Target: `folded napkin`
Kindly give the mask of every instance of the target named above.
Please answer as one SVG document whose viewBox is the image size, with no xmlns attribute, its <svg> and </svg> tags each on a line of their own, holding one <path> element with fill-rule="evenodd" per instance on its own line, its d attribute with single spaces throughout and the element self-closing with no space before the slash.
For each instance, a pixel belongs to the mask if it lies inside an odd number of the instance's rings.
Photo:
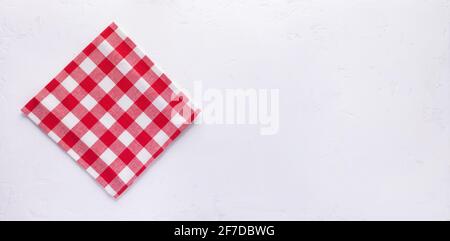
<svg viewBox="0 0 450 241">
<path fill-rule="evenodd" d="M 114 23 L 109 26 L 33 98 L 26 105 L 22 110 L 25 114 L 57 143 L 113 197 L 117 198 L 127 190 L 143 172 L 185 128 L 189 126 L 196 117 L 199 111 L 190 103 L 189 99 L 135 44 Z"/>
</svg>

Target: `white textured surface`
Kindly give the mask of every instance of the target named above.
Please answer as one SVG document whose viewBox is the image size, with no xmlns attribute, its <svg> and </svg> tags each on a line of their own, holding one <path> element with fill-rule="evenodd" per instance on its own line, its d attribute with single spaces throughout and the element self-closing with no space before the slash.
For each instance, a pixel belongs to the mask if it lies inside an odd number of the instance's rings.
<svg viewBox="0 0 450 241">
<path fill-rule="evenodd" d="M 450 219 L 450 3 L 444 0 L 379 0 L 375 1 L 339 0 L 225 0 L 217 1 L 151 0 L 107 1 L 68 0 L 50 1 L 0 0 L 0 220 L 95 219 L 146 219 L 150 220 L 193 219 L 221 220 L 226 219 L 428 219 L 439 220 Z M 190 87 L 193 81 L 202 80 L 205 88 L 279 88 L 281 101 L 281 127 L 279 135 L 260 137 L 256 126 L 195 126 L 165 153 L 118 203 L 109 197 L 64 153 L 19 112 L 20 108 L 102 29 L 115 20 L 181 86 Z"/>
</svg>

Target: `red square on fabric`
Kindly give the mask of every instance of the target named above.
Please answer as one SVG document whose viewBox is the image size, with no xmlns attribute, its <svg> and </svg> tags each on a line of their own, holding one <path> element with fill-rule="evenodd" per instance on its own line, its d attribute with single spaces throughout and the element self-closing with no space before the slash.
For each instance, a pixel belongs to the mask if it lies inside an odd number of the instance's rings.
<svg viewBox="0 0 450 241">
<path fill-rule="evenodd" d="M 96 49 L 96 46 L 94 44 L 90 43 L 83 51 L 84 54 L 88 56 Z"/>
<path fill-rule="evenodd" d="M 152 88 L 159 94 L 163 94 L 161 93 L 169 86 L 160 78 L 158 79 L 152 84 Z"/>
<path fill-rule="evenodd" d="M 43 120 L 42 118 L 42 123 L 48 128 L 51 130 L 57 126 L 55 125 L 58 125 L 60 121 L 61 120 L 52 113 L 49 113 Z"/>
<path fill-rule="evenodd" d="M 144 130 L 142 133 L 137 136 L 137 140 L 142 146 L 146 146 L 150 141 L 152 139 L 150 135 L 148 135 Z"/>
<path fill-rule="evenodd" d="M 144 62 L 146 61 L 142 60 L 138 62 L 134 68 L 140 75 L 144 75 L 146 73 L 150 70 L 150 66 L 146 63 Z"/>
<path fill-rule="evenodd" d="M 98 120 L 92 113 L 88 112 L 83 118 L 82 120 L 81 120 L 84 125 L 88 128 L 90 129 L 91 128 L 98 122 Z"/>
<path fill-rule="evenodd" d="M 121 56 L 125 58 L 128 54 L 132 52 L 133 49 L 125 42 L 127 41 L 123 41 L 116 49 Z"/>
<path fill-rule="evenodd" d="M 104 109 L 108 111 L 108 110 L 112 108 L 112 107 L 115 103 L 115 101 L 108 95 L 104 96 L 99 102 L 99 103 Z"/>
<path fill-rule="evenodd" d="M 71 148 L 80 140 L 78 136 L 74 133 L 71 131 L 69 131 L 62 139 L 63 142 Z"/>
<path fill-rule="evenodd" d="M 119 155 L 119 157 L 125 164 L 129 164 L 135 157 L 135 156 L 132 151 L 127 148 Z"/>
<path fill-rule="evenodd" d="M 92 165 L 99 157 L 92 149 L 88 149 L 84 154 L 82 157 L 82 158 L 87 164 Z"/>
<path fill-rule="evenodd" d="M 71 62 L 66 66 L 65 71 L 69 74 L 70 74 L 79 66 L 73 61 Z"/>
<path fill-rule="evenodd" d="M 125 93 L 134 85 L 127 79 L 129 78 L 123 77 L 117 84 L 118 87 Z"/>
<path fill-rule="evenodd" d="M 82 84 L 80 84 L 83 89 L 88 93 L 90 92 L 96 87 L 97 83 L 89 76 L 88 76 L 80 83 Z"/>
<path fill-rule="evenodd" d="M 65 107 L 69 110 L 71 110 L 75 108 L 79 103 L 79 101 L 71 94 L 69 94 L 62 102 Z"/>
<path fill-rule="evenodd" d="M 109 59 L 105 58 L 98 66 L 105 74 L 109 74 L 114 68 L 114 65 L 113 64 Z"/>
<path fill-rule="evenodd" d="M 30 111 L 33 111 L 36 107 L 37 106 L 38 106 L 40 102 L 36 98 L 32 98 L 26 105 L 25 108 Z"/>
<path fill-rule="evenodd" d="M 116 176 L 117 178 L 117 175 L 112 168 L 108 167 L 101 175 L 102 178 L 108 183 L 112 182 L 112 181 Z"/>
<path fill-rule="evenodd" d="M 45 88 L 50 92 L 52 92 L 59 84 L 59 82 L 55 79 L 53 79 Z"/>
<path fill-rule="evenodd" d="M 115 136 L 111 131 L 107 130 L 100 138 L 100 139 L 105 145 L 110 146 L 117 140 L 116 134 Z"/>
<path fill-rule="evenodd" d="M 161 113 L 162 114 L 160 114 L 153 120 L 155 124 L 159 126 L 161 128 L 163 128 L 169 121 L 165 115 Z"/>
</svg>

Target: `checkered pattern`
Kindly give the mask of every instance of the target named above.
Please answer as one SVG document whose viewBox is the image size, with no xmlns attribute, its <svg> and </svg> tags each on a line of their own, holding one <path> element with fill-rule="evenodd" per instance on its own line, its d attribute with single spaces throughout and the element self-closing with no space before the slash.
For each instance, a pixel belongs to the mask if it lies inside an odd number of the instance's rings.
<svg viewBox="0 0 450 241">
<path fill-rule="evenodd" d="M 108 27 L 53 79 L 50 83 L 28 102 L 22 110 L 25 114 L 57 143 L 113 197 L 118 198 L 164 150 L 194 120 L 198 113 L 189 100 L 145 54 L 113 23 Z"/>
</svg>

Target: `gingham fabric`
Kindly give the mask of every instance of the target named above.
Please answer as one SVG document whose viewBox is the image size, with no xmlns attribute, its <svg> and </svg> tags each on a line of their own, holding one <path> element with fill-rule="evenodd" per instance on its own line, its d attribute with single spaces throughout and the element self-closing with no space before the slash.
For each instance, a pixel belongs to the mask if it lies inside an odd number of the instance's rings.
<svg viewBox="0 0 450 241">
<path fill-rule="evenodd" d="M 194 120 L 198 113 L 189 100 L 161 70 L 113 23 L 109 26 L 33 98 L 26 105 L 22 110 L 25 114 L 57 143 L 113 197 L 118 198 L 168 146 Z"/>
</svg>

